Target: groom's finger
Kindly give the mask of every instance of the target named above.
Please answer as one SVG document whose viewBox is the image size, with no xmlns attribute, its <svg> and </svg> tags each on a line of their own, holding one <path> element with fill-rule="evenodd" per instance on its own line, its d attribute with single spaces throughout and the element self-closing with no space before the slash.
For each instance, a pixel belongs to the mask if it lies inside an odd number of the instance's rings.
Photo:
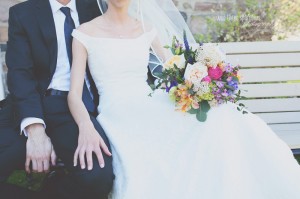
<svg viewBox="0 0 300 199">
<path fill-rule="evenodd" d="M 44 168 L 43 167 L 43 161 L 42 160 L 38 160 L 37 163 L 37 171 L 38 173 L 42 173 Z"/>
<path fill-rule="evenodd" d="M 25 169 L 27 173 L 31 173 L 30 166 L 30 160 L 31 162 L 30 158 L 26 158 L 25 167 Z"/>
<path fill-rule="evenodd" d="M 36 160 L 33 159 L 31 160 L 32 164 L 32 170 L 33 172 L 37 172 L 37 164 Z"/>
<path fill-rule="evenodd" d="M 56 164 L 57 157 L 55 152 L 56 151 L 52 150 L 51 155 L 51 162 L 54 167 Z"/>
<path fill-rule="evenodd" d="M 92 170 L 93 168 L 93 158 L 92 157 L 93 153 L 91 149 L 87 149 L 86 154 L 87 164 L 88 170 Z"/>
<path fill-rule="evenodd" d="M 74 163 L 74 167 L 76 167 L 78 162 L 79 148 L 77 148 L 74 155 L 74 161 L 73 159 Z"/>
<path fill-rule="evenodd" d="M 102 168 L 104 168 L 105 164 L 104 160 L 100 147 L 98 147 L 94 150 L 96 151 L 94 151 L 99 163 L 99 166 Z"/>
<path fill-rule="evenodd" d="M 49 161 L 50 160 L 44 160 L 43 163 L 43 170 L 46 174 L 49 170 L 49 166 L 50 168 Z"/>
<path fill-rule="evenodd" d="M 85 169 L 86 165 L 85 164 L 85 155 L 86 151 L 85 148 L 81 148 L 80 152 L 79 153 L 79 157 L 80 161 L 81 169 Z"/>
<path fill-rule="evenodd" d="M 103 140 L 102 138 L 100 141 L 100 146 L 106 155 L 111 156 L 112 156 L 112 155 L 107 146 Z"/>
</svg>

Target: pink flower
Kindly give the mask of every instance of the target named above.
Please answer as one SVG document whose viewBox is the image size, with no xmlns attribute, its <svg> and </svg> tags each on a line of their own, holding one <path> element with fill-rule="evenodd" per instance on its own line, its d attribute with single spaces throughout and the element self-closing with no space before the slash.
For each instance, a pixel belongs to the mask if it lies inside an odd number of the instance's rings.
<svg viewBox="0 0 300 199">
<path fill-rule="evenodd" d="M 207 76 L 202 79 L 203 82 L 207 82 L 210 83 L 212 81 L 210 76 Z"/>
<path fill-rule="evenodd" d="M 208 70 L 208 74 L 211 79 L 216 80 L 220 78 L 223 74 L 223 72 L 221 68 L 219 67 L 215 67 L 217 68 L 210 67 Z"/>
</svg>

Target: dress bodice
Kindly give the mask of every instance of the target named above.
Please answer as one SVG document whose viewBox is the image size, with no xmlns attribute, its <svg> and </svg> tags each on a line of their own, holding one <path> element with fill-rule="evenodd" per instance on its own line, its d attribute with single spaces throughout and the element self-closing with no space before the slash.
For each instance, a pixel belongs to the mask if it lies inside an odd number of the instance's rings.
<svg viewBox="0 0 300 199">
<path fill-rule="evenodd" d="M 111 100 L 122 97 L 128 96 L 128 90 L 135 91 L 138 93 L 145 95 L 146 93 L 137 92 L 139 91 L 137 90 L 149 92 L 148 86 L 146 82 L 147 78 L 147 68 L 149 60 L 149 50 L 152 42 L 156 34 L 156 29 L 153 28 L 151 31 L 146 32 L 135 38 L 125 39 L 92 37 L 78 30 L 73 31 L 72 35 L 84 45 L 88 54 L 88 63 L 90 71 L 99 93 L 100 97 L 100 103 L 104 102 L 105 98 Z"/>
</svg>

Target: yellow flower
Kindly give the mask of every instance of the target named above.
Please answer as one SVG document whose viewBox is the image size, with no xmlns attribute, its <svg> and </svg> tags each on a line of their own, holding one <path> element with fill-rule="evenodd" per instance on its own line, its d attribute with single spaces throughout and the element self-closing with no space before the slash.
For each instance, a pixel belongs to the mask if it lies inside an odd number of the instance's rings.
<svg viewBox="0 0 300 199">
<path fill-rule="evenodd" d="M 176 97 L 177 99 L 176 92 L 178 88 L 176 87 L 172 87 L 169 92 L 169 96 L 172 102 L 176 102 Z"/>
<path fill-rule="evenodd" d="M 236 76 L 238 78 L 239 82 L 242 82 L 243 77 L 239 71 Z"/>
<path fill-rule="evenodd" d="M 202 100 L 206 100 L 209 101 L 214 99 L 214 95 L 211 93 L 206 93 L 200 96 L 201 101 Z"/>
<path fill-rule="evenodd" d="M 176 55 L 174 55 L 174 56 L 169 59 L 169 60 L 165 62 L 164 67 L 166 69 L 170 69 L 174 68 L 174 64 L 175 66 L 175 63 L 178 68 L 182 68 L 184 67 L 184 63 L 185 61 L 182 56 Z"/>
<path fill-rule="evenodd" d="M 220 64 L 219 62 L 217 66 L 222 69 L 223 72 L 226 65 L 225 62 L 220 62 Z"/>
</svg>

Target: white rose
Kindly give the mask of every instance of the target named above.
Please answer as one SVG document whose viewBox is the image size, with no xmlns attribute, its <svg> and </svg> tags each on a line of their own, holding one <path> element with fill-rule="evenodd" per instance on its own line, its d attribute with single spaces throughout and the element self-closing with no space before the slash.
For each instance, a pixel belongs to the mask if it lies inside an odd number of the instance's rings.
<svg viewBox="0 0 300 199">
<path fill-rule="evenodd" d="M 186 68 L 184 76 L 185 80 L 187 80 L 193 83 L 193 84 L 197 84 L 197 82 L 201 82 L 201 81 L 204 77 L 208 76 L 208 71 L 206 66 L 201 63 L 198 62 L 192 65 L 190 63 Z"/>
<path fill-rule="evenodd" d="M 215 67 L 219 64 L 225 61 L 225 55 L 217 45 L 208 43 L 209 44 L 204 44 L 204 45 L 199 47 L 198 50 L 198 54 L 196 60 L 209 67 Z"/>
</svg>

